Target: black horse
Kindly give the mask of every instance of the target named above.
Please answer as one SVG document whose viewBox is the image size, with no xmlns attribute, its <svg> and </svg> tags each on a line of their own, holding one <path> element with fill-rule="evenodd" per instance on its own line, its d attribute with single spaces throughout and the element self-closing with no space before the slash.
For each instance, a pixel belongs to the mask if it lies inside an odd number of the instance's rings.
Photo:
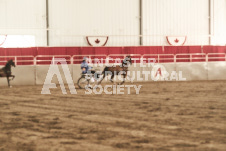
<svg viewBox="0 0 226 151">
<path fill-rule="evenodd" d="M 8 82 L 8 86 L 10 87 L 10 80 L 12 80 L 16 77 L 13 75 L 12 76 L 11 67 L 11 66 L 15 67 L 15 62 L 14 64 L 13 60 L 9 60 L 6 64 L 5 67 L 1 68 L 0 71 L 0 77 L 6 77 Z M 12 77 L 12 79 L 8 79 L 11 77 Z"/>
<path fill-rule="evenodd" d="M 113 79 L 115 75 L 119 75 L 119 73 L 123 73 L 120 75 L 123 75 L 123 81 L 120 83 L 118 84 L 123 84 L 125 81 L 126 75 L 127 77 L 128 68 L 129 64 L 132 64 L 132 61 L 131 56 L 126 56 L 124 60 L 123 60 L 121 65 L 112 66 L 110 67 L 105 67 L 102 73 L 103 75 L 102 79 L 97 83 L 100 84 L 101 82 L 105 77 L 108 72 L 111 72 L 108 74 L 111 74 L 111 78 L 110 81 L 113 82 Z"/>
</svg>

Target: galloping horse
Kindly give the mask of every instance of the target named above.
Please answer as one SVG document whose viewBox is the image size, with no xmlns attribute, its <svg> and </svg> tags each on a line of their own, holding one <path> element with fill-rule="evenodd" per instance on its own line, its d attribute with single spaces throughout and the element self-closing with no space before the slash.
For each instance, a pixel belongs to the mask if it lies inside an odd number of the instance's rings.
<svg viewBox="0 0 226 151">
<path fill-rule="evenodd" d="M 10 80 L 12 80 L 16 77 L 13 75 L 12 76 L 11 67 L 12 66 L 16 67 L 15 66 L 15 62 L 14 64 L 13 60 L 9 60 L 6 64 L 5 67 L 1 68 L 0 71 L 0 77 L 6 77 L 8 82 L 8 86 L 10 87 Z M 12 77 L 12 79 L 8 79 L 11 77 Z"/>
<path fill-rule="evenodd" d="M 123 73 L 120 75 L 123 75 L 123 80 L 120 84 L 119 82 L 120 85 L 124 83 L 125 81 L 125 77 L 126 79 L 129 64 L 132 64 L 132 60 L 130 56 L 126 56 L 121 65 L 111 66 L 109 66 L 105 67 L 102 73 L 103 77 L 102 78 L 98 83 L 99 85 L 101 82 L 105 77 L 108 72 L 111 72 L 108 74 L 111 74 L 111 78 L 110 80 L 113 84 L 113 79 L 115 75 L 119 75 L 119 73 Z"/>
</svg>

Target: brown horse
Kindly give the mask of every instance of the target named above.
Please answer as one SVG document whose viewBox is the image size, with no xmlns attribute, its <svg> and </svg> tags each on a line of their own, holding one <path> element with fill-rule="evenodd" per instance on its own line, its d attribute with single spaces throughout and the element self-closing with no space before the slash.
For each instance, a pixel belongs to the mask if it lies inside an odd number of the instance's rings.
<svg viewBox="0 0 226 151">
<path fill-rule="evenodd" d="M 13 75 L 12 76 L 11 67 L 12 66 L 16 67 L 15 66 L 15 62 L 14 64 L 13 60 L 9 60 L 6 64 L 5 67 L 1 68 L 0 71 L 0 77 L 6 77 L 8 82 L 8 86 L 10 87 L 10 80 L 12 80 L 16 77 Z M 12 79 L 8 79 L 11 77 L 12 77 Z"/>
<path fill-rule="evenodd" d="M 132 64 L 132 60 L 130 56 L 126 56 L 121 65 L 111 66 L 109 66 L 105 67 L 102 73 L 103 77 L 102 78 L 98 83 L 99 84 L 101 83 L 104 78 L 105 78 L 106 74 L 111 74 L 111 77 L 110 81 L 113 82 L 113 79 L 115 75 L 123 75 L 123 80 L 120 84 L 119 82 L 120 85 L 124 83 L 125 81 L 126 75 L 127 77 L 128 68 L 129 64 Z"/>
</svg>

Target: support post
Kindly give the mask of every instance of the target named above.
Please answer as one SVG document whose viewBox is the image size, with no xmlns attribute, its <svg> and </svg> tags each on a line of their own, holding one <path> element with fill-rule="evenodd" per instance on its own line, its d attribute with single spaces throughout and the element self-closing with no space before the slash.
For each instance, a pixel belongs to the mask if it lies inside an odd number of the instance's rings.
<svg viewBox="0 0 226 151">
<path fill-rule="evenodd" d="M 49 46 L 49 0 L 46 0 L 46 45 Z"/>
<path fill-rule="evenodd" d="M 143 3 L 142 0 L 139 0 L 139 36 L 140 46 L 144 45 L 143 44 L 143 12 L 142 14 L 143 10 L 142 8 L 144 7 L 142 7 Z"/>
</svg>

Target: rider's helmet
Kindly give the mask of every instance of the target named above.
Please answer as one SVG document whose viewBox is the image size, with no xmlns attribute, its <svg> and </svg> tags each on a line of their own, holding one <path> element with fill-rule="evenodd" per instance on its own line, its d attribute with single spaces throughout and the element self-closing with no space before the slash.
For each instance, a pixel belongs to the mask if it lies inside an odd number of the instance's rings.
<svg viewBox="0 0 226 151">
<path fill-rule="evenodd" d="M 83 57 L 83 61 L 88 61 L 88 58 L 87 57 Z"/>
</svg>

